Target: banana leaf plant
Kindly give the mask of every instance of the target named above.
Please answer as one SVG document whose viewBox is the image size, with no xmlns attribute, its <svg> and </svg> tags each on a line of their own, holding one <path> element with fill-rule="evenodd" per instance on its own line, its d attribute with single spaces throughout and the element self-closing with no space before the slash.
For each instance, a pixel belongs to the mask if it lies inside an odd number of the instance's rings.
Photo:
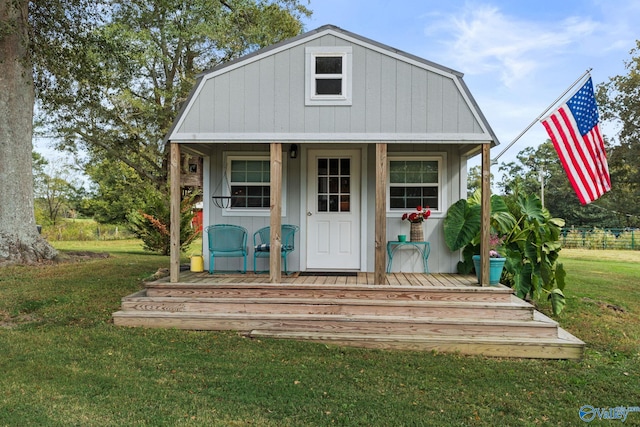
<svg viewBox="0 0 640 427">
<path fill-rule="evenodd" d="M 548 210 L 544 209 L 540 200 L 536 195 L 519 196 L 510 210 L 502 196 L 492 194 L 490 220 L 491 232 L 504 238 L 502 253 L 507 259 L 501 282 L 514 288 L 517 296 L 524 299 L 528 296 L 538 299 L 546 295 L 551 302 L 554 314 L 559 314 L 565 306 L 564 290 L 566 273 L 561 263 L 557 262 L 561 245 L 559 239 L 564 220 L 557 218 L 552 218 Z M 473 271 L 472 256 L 480 253 L 480 223 L 481 219 L 480 200 L 480 193 L 476 192 L 471 198 L 459 200 L 450 207 L 444 222 L 445 241 L 450 250 L 454 251 L 462 249 L 463 260 L 458 263 L 458 273 L 467 274 Z"/>
</svg>

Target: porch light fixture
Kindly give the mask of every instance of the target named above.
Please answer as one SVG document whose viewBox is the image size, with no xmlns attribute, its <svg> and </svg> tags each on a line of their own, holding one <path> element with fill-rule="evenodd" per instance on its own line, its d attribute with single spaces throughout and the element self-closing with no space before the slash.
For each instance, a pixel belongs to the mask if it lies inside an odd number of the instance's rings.
<svg viewBox="0 0 640 427">
<path fill-rule="evenodd" d="M 296 144 L 291 144 L 289 150 L 289 158 L 294 159 L 296 159 L 298 155 L 298 145 Z"/>
</svg>

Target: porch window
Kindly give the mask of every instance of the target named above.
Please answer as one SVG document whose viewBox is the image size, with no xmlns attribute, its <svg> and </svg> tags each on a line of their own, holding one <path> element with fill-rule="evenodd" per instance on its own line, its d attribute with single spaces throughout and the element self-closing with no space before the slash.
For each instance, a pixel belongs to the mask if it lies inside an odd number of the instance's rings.
<svg viewBox="0 0 640 427">
<path fill-rule="evenodd" d="M 394 158 L 389 160 L 389 207 L 391 211 L 397 210 L 405 212 L 415 210 L 417 206 L 429 207 L 433 211 L 441 211 L 441 169 L 442 159 L 431 157 Z"/>
<path fill-rule="evenodd" d="M 231 208 L 269 208 L 270 204 L 270 164 L 269 160 L 263 160 L 255 159 L 251 160 L 245 159 L 231 159 L 230 169 Z"/>
<path fill-rule="evenodd" d="M 337 47 L 306 47 L 306 54 L 306 105 L 351 105 L 351 63 L 350 59 L 352 51 L 351 47 Z"/>
<path fill-rule="evenodd" d="M 247 216 L 258 217 L 270 215 L 270 155 L 252 155 L 240 152 L 224 153 L 224 182 L 221 186 L 223 195 L 231 197 L 230 206 L 222 211 L 222 216 Z M 282 157 L 282 216 L 286 216 L 287 194 L 286 188 L 287 170 L 287 156 Z"/>
</svg>

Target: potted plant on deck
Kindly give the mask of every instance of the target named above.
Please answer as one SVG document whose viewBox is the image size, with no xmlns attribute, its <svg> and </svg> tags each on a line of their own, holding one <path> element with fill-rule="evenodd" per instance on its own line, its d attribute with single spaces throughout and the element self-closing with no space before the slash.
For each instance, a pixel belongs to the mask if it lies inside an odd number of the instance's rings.
<svg viewBox="0 0 640 427">
<path fill-rule="evenodd" d="M 499 250 L 502 246 L 504 242 L 504 237 L 499 237 L 496 233 L 492 233 L 489 242 L 490 247 L 489 254 L 490 267 L 489 274 L 489 284 L 492 286 L 497 286 L 500 282 L 500 280 L 506 259 L 506 258 L 502 256 Z M 479 284 L 481 281 L 481 255 L 475 255 L 472 257 Z"/>
</svg>

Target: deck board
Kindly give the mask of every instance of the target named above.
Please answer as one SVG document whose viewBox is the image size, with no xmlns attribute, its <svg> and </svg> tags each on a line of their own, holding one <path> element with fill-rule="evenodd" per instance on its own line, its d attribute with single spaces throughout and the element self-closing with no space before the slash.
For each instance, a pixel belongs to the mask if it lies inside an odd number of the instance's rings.
<svg viewBox="0 0 640 427">
<path fill-rule="evenodd" d="M 436 274 L 395 272 L 387 274 L 384 285 L 395 286 L 439 287 L 452 288 L 479 287 L 475 276 L 469 275 L 448 274 L 434 273 Z M 258 284 L 271 282 L 269 274 L 248 272 L 244 274 L 240 273 L 216 273 L 184 271 L 180 273 L 179 282 L 184 283 L 212 284 Z M 374 285 L 375 277 L 374 273 L 359 272 L 355 275 L 325 275 L 320 272 L 314 275 L 302 275 L 295 273 L 288 275 L 282 275 L 281 283 L 296 285 L 302 284 L 309 285 Z M 157 280 L 159 282 L 168 282 L 168 277 Z"/>
</svg>

